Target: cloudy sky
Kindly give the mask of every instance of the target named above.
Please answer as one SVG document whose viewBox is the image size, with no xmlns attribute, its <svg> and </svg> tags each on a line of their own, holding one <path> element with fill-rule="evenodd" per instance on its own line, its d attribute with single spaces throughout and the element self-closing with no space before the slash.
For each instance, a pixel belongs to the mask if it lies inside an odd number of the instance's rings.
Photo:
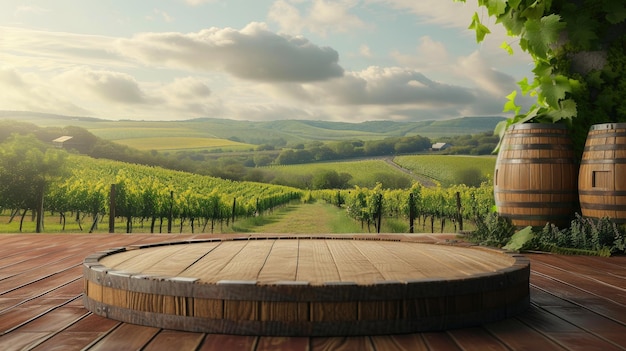
<svg viewBox="0 0 626 351">
<path fill-rule="evenodd" d="M 169 120 L 209 117 L 245 120 L 306 119 L 357 122 L 367 120 L 416 121 L 480 115 L 501 115 L 504 97 L 516 88 L 516 81 L 530 76 L 531 60 L 519 50 L 511 57 L 498 46 L 505 40 L 517 49 L 516 38 L 506 37 L 499 25 L 491 23 L 485 10 L 477 10 L 492 31 L 484 43 L 477 44 L 473 33 L 467 28 L 477 7 L 474 0 L 464 4 L 446 0 L 78 0 L 3 0 L 0 4 L 0 110 L 21 110 L 112 119 Z"/>
</svg>

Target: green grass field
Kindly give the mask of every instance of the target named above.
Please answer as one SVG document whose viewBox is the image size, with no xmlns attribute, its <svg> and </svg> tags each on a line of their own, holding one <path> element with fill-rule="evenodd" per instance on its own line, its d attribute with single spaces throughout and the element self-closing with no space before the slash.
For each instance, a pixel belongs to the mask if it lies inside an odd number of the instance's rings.
<svg viewBox="0 0 626 351">
<path fill-rule="evenodd" d="M 195 137 L 177 136 L 169 136 L 167 137 L 148 137 L 124 139 L 115 140 L 115 142 L 124 145 L 140 150 L 145 151 L 151 150 L 164 151 L 189 150 L 211 150 L 220 149 L 226 151 L 248 151 L 252 150 L 257 146 L 249 144 L 241 143 L 225 139 Z"/>
<path fill-rule="evenodd" d="M 303 177 L 307 175 L 314 175 L 319 172 L 330 170 L 339 173 L 349 173 L 352 177 L 349 184 L 364 187 L 374 187 L 377 182 L 383 182 L 383 186 L 385 181 L 395 181 L 398 177 L 404 179 L 406 184 L 411 184 L 412 178 L 408 175 L 387 163 L 382 159 L 372 159 L 370 160 L 347 161 L 337 162 L 327 162 L 277 166 L 271 166 L 262 168 L 263 171 L 272 173 L 275 177 L 285 179 L 297 177 Z"/>
<path fill-rule="evenodd" d="M 277 179 L 289 179 L 302 178 L 308 175 L 312 175 L 325 170 L 332 170 L 338 173 L 349 173 L 352 177 L 349 184 L 364 187 L 374 187 L 378 181 L 385 186 L 385 180 L 392 181 L 398 177 L 406 179 L 408 184 L 417 179 L 424 178 L 431 179 L 445 187 L 455 184 L 464 183 L 468 185 L 478 185 L 471 184 L 475 177 L 478 184 L 484 180 L 491 179 L 494 171 L 496 158 L 492 156 L 466 156 L 444 155 L 410 155 L 394 157 L 394 162 L 411 172 L 415 177 L 411 176 L 392 166 L 382 159 L 376 159 L 352 161 L 328 162 L 279 166 L 271 166 L 262 168 L 263 172 L 271 173 Z"/>
</svg>

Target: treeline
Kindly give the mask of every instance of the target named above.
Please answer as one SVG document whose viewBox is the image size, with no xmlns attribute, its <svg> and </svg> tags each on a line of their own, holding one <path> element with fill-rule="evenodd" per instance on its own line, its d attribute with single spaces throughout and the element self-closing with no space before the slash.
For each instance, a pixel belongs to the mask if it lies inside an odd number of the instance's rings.
<svg viewBox="0 0 626 351">
<path fill-rule="evenodd" d="M 437 142 L 442 142 L 450 144 L 451 147 L 443 151 L 444 154 L 465 155 L 487 155 L 492 154 L 499 142 L 499 136 L 493 134 L 493 132 L 486 132 L 477 134 L 456 136 L 452 137 L 442 137 L 437 139 Z"/>
<path fill-rule="evenodd" d="M 386 156 L 419 152 L 427 150 L 431 147 L 431 139 L 417 135 L 416 136 L 398 137 L 390 137 L 380 140 L 370 140 L 366 141 L 356 140 L 337 141 L 328 143 L 314 142 L 307 144 L 300 144 L 290 148 L 282 150 L 275 160 L 271 163 L 283 165 L 307 163 L 321 161 L 339 160 L 353 158 L 363 157 Z"/>
<path fill-rule="evenodd" d="M 41 141 L 48 144 L 53 140 L 61 136 L 73 136 L 62 145 L 66 150 L 100 159 L 107 159 L 130 163 L 161 167 L 169 169 L 239 181 L 271 182 L 281 184 L 279 179 L 269 179 L 267 174 L 258 170 L 258 167 L 273 165 L 285 165 L 349 159 L 363 157 L 391 156 L 424 152 L 430 149 L 433 142 L 447 142 L 453 146 L 442 152 L 452 154 L 488 154 L 497 146 L 498 138 L 490 133 L 440 138 L 436 140 L 420 136 L 391 137 L 379 140 L 348 140 L 327 142 L 313 141 L 306 143 L 278 145 L 266 144 L 258 145 L 255 150 L 248 152 L 230 152 L 218 153 L 206 151 L 186 151 L 163 153 L 155 151 L 142 151 L 99 138 L 83 128 L 73 126 L 61 127 L 40 127 L 31 123 L 4 120 L 0 122 L 0 144 L 14 133 L 22 135 L 32 134 Z"/>
</svg>

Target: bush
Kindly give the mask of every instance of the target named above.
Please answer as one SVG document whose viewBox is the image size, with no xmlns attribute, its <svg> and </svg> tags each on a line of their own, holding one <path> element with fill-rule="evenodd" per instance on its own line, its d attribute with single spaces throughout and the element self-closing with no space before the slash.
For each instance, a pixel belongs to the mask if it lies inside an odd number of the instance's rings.
<svg viewBox="0 0 626 351">
<path fill-rule="evenodd" d="M 507 243 L 515 231 L 515 227 L 511 224 L 510 220 L 500 216 L 494 212 L 490 212 L 483 218 L 477 218 L 476 223 L 477 229 L 469 234 L 468 240 L 485 246 L 502 247 Z"/>
<path fill-rule="evenodd" d="M 624 253 L 626 248 L 626 236 L 624 232 L 624 228 L 619 226 L 607 218 L 598 219 L 586 218 L 576 213 L 576 217 L 571 223 L 569 228 L 560 229 L 550 224 L 546 225 L 542 230 L 538 232 L 532 242 L 532 245 L 539 250 L 564 253 L 568 251 L 575 254 L 597 254 L 605 256 L 618 253 Z"/>
</svg>

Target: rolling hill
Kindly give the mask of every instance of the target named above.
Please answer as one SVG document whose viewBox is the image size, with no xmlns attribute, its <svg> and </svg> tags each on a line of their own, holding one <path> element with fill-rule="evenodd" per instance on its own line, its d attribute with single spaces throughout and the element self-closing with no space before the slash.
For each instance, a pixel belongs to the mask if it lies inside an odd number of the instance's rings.
<svg viewBox="0 0 626 351">
<path fill-rule="evenodd" d="M 82 127 L 97 136 L 110 141 L 149 138 L 179 137 L 223 139 L 250 144 L 274 143 L 278 140 L 291 143 L 319 140 L 341 140 L 354 139 L 367 140 L 380 139 L 393 136 L 410 136 L 419 135 L 431 138 L 445 136 L 474 134 L 492 131 L 497 123 L 505 117 L 466 117 L 448 120 L 411 122 L 383 121 L 370 121 L 358 123 L 300 120 L 244 121 L 210 118 L 201 118 L 178 121 L 141 121 L 100 119 L 91 117 L 70 116 L 18 111 L 0 111 L 0 119 L 29 122 L 41 126 L 54 126 L 58 127 L 73 126 Z"/>
</svg>

